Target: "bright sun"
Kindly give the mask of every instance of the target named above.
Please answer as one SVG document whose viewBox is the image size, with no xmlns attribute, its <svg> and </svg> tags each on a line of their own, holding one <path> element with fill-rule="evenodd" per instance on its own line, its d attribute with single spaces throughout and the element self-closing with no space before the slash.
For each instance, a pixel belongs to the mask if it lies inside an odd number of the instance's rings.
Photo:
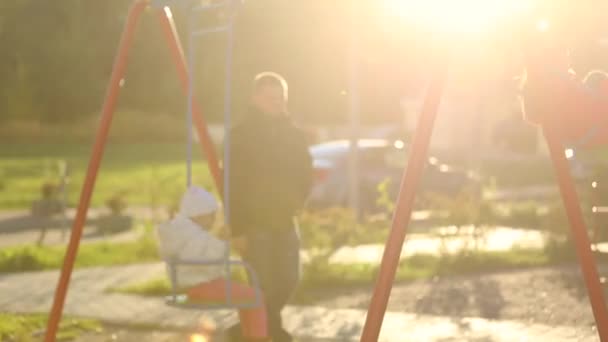
<svg viewBox="0 0 608 342">
<path fill-rule="evenodd" d="M 436 31 L 459 33 L 470 33 L 481 32 L 490 28 L 493 23 L 502 18 L 529 8 L 533 0 L 384 0 L 387 15 L 396 17 L 405 22 Z"/>
</svg>

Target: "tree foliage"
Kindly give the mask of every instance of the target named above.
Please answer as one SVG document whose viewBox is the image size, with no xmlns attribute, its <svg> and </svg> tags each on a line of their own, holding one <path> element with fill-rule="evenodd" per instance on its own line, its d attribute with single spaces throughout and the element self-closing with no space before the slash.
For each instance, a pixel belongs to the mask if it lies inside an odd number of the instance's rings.
<svg viewBox="0 0 608 342">
<path fill-rule="evenodd" d="M 354 32 L 350 10 L 355 2 L 363 6 L 356 28 L 359 45 L 359 83 L 363 122 L 400 121 L 399 99 L 409 91 L 411 83 L 421 84 L 419 76 L 428 72 L 428 46 L 430 39 L 415 30 L 402 30 L 398 35 L 386 28 L 386 23 L 377 15 L 377 1 L 319 0 L 249 0 L 240 11 L 237 22 L 233 79 L 235 111 L 243 111 L 253 74 L 271 69 L 285 75 L 291 86 L 291 109 L 299 120 L 316 123 L 336 123 L 346 121 L 349 105 L 349 60 L 351 36 Z M 0 7 L 0 120 L 19 119 L 32 119 L 44 122 L 70 121 L 95 115 L 99 110 L 112 67 L 115 52 L 131 0 L 86 1 L 82 0 L 2 0 Z M 182 116 L 186 106 L 165 42 L 154 15 L 148 10 L 139 25 L 119 106 L 150 113 L 168 113 Z M 224 56 L 222 38 L 197 39 L 196 95 L 210 120 L 220 120 L 222 111 Z M 176 10 L 175 16 L 185 47 L 189 49 L 186 32 L 188 11 Z"/>
</svg>

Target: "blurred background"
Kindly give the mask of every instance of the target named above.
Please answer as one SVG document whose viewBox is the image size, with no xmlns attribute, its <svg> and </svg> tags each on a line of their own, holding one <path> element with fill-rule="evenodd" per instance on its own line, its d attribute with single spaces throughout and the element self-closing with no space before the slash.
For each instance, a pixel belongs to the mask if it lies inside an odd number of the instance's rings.
<svg viewBox="0 0 608 342">
<path fill-rule="evenodd" d="M 432 140 L 432 153 L 441 160 L 481 174 L 485 179 L 498 178 L 499 186 L 509 182 L 507 175 L 491 174 L 504 169 L 500 164 L 524 160 L 532 164 L 545 158 L 546 151 L 538 130 L 522 121 L 518 90 L 522 73 L 521 56 L 522 41 L 538 24 L 548 27 L 551 36 L 569 49 L 574 69 L 580 74 L 605 67 L 608 55 L 607 34 L 600 15 L 607 5 L 599 1 L 588 0 L 574 4 L 567 1 L 520 0 L 514 1 L 345 1 L 301 1 L 259 0 L 246 2 L 239 13 L 236 26 L 234 76 L 232 80 L 234 116 L 238 118 L 245 111 L 253 74 L 270 69 L 285 76 L 290 85 L 290 110 L 295 120 L 310 133 L 311 145 L 355 136 L 364 139 L 402 140 L 406 148 L 413 132 L 430 74 L 442 60 L 436 51 L 449 49 L 450 77 Z M 0 42 L 4 47 L 0 56 L 0 136 L 5 187 L 13 199 L 0 199 L 0 207 L 23 207 L 35 191 L 28 188 L 31 182 L 13 182 L 9 158 L 30 158 L 45 157 L 70 161 L 76 179 L 82 173 L 94 134 L 120 33 L 125 22 L 130 1 L 83 2 L 76 0 L 45 2 L 23 0 L 3 2 L 0 6 Z M 130 145 L 116 149 L 116 162 L 135 163 L 153 150 L 153 156 L 177 162 L 184 158 L 186 104 L 155 16 L 144 15 L 138 29 L 111 134 L 110 144 Z M 223 132 L 224 42 L 222 37 L 196 39 L 195 97 L 202 104 L 215 142 L 221 149 Z M 183 37 L 187 37 L 187 11 L 175 6 L 173 15 Z M 37 168 L 40 177 L 45 166 L 38 163 L 27 167 L 26 175 Z M 69 199 L 75 202 L 78 186 L 69 189 Z M 107 163 L 111 169 L 115 153 L 110 149 Z M 538 167 L 525 174 L 533 180 Z M 151 149 L 146 144 L 162 144 Z M 185 176 L 176 170 L 175 178 Z"/>
<path fill-rule="evenodd" d="M 289 109 L 294 120 L 307 131 L 315 168 L 315 185 L 301 223 L 306 257 L 305 281 L 294 303 L 364 309 L 388 231 L 401 175 L 407 162 L 411 140 L 430 77 L 441 63 L 449 63 L 449 78 L 432 139 L 429 158 L 397 278 L 402 289 L 393 308 L 427 314 L 479 316 L 490 319 L 536 320 L 547 324 L 593 325 L 582 282 L 573 272 L 565 277 L 561 267 L 575 266 L 575 257 L 546 145 L 538 128 L 523 121 L 519 92 L 523 73 L 522 48 L 540 32 L 547 34 L 543 43 L 558 45 L 570 53 L 572 67 L 581 78 L 590 70 L 608 69 L 608 28 L 605 24 L 608 3 L 600 0 L 423 0 L 247 0 L 237 15 L 232 86 L 235 121 L 246 111 L 253 76 L 262 71 L 276 71 L 289 82 Z M 125 23 L 131 0 L 77 1 L 3 0 L 0 5 L 0 274 L 59 269 L 81 188 L 120 34 Z M 157 20 L 152 8 L 146 10 L 138 27 L 86 227 L 77 267 L 132 265 L 159 262 L 152 227 L 173 214 L 186 182 L 186 102 Z M 225 39 L 220 36 L 187 41 L 189 11 L 176 5 L 172 12 L 186 49 L 197 49 L 194 96 L 202 106 L 219 153 L 223 147 Z M 603 262 L 608 245 L 607 149 L 580 150 L 565 146 L 598 260 Z M 112 290 L 131 295 L 155 296 L 166 294 L 169 285 L 158 270 L 155 277 L 111 284 Z M 441 277 L 474 275 L 531 267 L 548 267 L 549 271 L 516 275 L 501 274 L 481 284 L 491 292 L 481 299 L 477 279 L 444 288 L 436 283 Z M 214 186 L 204 158 L 195 145 L 194 182 L 211 190 Z M 407 281 L 428 281 L 433 290 L 423 295 Z M 354 170 L 348 160 L 354 150 L 359 161 Z M 544 291 L 546 299 L 529 302 L 531 296 Z M 0 339 L 15 333 L 0 329 Z M 0 321 L 4 312 L 12 308 L 0 305 Z M 512 309 L 527 304 L 529 311 Z M 487 298 L 501 298 L 488 304 Z"/>
</svg>

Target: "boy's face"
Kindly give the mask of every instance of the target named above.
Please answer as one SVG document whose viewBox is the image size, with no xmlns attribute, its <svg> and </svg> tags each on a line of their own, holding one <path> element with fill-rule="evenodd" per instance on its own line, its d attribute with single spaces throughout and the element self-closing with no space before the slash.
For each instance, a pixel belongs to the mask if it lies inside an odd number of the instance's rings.
<svg viewBox="0 0 608 342">
<path fill-rule="evenodd" d="M 191 217 L 191 220 L 196 223 L 200 226 L 205 229 L 212 229 L 215 221 L 216 215 L 215 213 L 210 213 L 210 214 L 195 216 L 197 217 Z"/>
<path fill-rule="evenodd" d="M 252 102 L 255 107 L 264 114 L 278 116 L 285 115 L 286 111 L 287 101 L 282 87 L 274 85 L 264 85 L 254 91 L 252 98 Z"/>
</svg>

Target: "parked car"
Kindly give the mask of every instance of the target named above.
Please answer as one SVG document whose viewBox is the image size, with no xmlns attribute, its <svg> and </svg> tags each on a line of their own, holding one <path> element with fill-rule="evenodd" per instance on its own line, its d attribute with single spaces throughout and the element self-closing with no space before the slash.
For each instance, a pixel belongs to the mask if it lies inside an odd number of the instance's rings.
<svg viewBox="0 0 608 342">
<path fill-rule="evenodd" d="M 398 140 L 393 141 L 385 139 L 362 139 L 357 142 L 358 154 L 358 170 L 359 206 L 366 212 L 372 212 L 380 210 L 376 204 L 378 196 L 378 185 L 385 180 L 389 180 L 387 192 L 392 199 L 396 199 L 399 189 L 402 174 L 407 163 L 407 147 L 405 142 Z M 312 146 L 310 150 L 313 160 L 315 176 L 315 182 L 309 201 L 309 208 L 324 208 L 336 206 L 347 206 L 349 197 L 349 162 L 350 140 L 335 140 Z M 465 189 L 469 189 L 477 194 L 481 194 L 481 187 L 478 178 L 470 172 L 442 163 L 435 157 L 429 157 L 426 166 L 418 198 L 430 193 L 449 195 L 454 195 Z"/>
</svg>

